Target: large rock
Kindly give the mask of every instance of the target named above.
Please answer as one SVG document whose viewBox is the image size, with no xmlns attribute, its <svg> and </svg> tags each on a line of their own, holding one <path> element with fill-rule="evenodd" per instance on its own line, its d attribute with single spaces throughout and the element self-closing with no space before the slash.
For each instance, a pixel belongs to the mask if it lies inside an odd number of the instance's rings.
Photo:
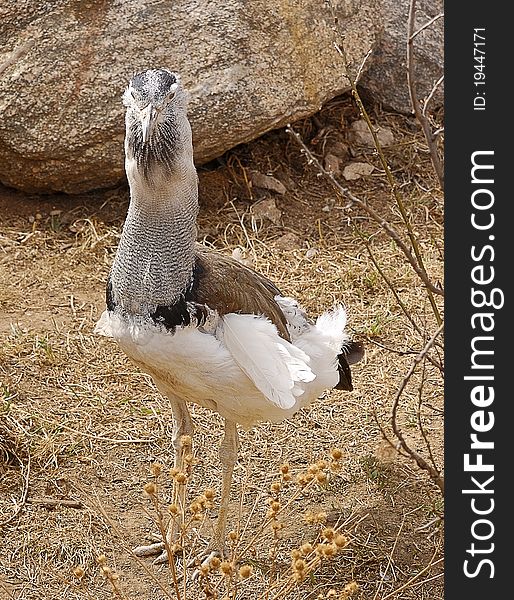
<svg viewBox="0 0 514 600">
<path fill-rule="evenodd" d="M 115 185 L 123 178 L 123 145 L 124 125 L 121 93 L 133 72 L 162 65 L 179 72 L 191 93 L 190 116 L 193 127 L 196 163 L 206 162 L 241 142 L 248 141 L 269 130 L 317 111 L 322 103 L 349 88 L 341 60 L 333 46 L 332 18 L 326 3 L 320 0 L 225 0 L 137 0 L 55 0 L 51 2 L 4 0 L 0 13 L 0 177 L 4 184 L 28 191 L 62 191 L 71 193 Z M 354 71 L 376 41 L 379 0 L 333 0 Z"/>
<path fill-rule="evenodd" d="M 360 79 L 360 85 L 375 100 L 381 101 L 385 107 L 403 113 L 410 114 L 412 109 L 406 77 L 407 27 L 409 8 L 409 0 L 381 0 L 376 22 L 383 24 L 378 39 L 378 43 L 368 63 L 369 67 Z M 430 26 L 422 30 L 414 39 L 414 48 L 416 92 L 420 101 L 427 98 L 435 84 L 444 72 L 444 19 L 436 17 L 443 14 L 443 0 L 419 0 L 416 4 L 415 30 L 420 29 L 432 19 L 436 18 Z M 441 84 L 431 100 L 433 107 L 443 104 L 443 86 Z"/>
</svg>

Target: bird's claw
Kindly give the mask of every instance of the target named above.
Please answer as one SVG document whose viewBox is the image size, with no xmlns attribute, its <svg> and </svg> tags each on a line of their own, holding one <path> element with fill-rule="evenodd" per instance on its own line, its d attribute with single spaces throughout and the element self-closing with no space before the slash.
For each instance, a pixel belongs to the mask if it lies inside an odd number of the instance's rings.
<svg viewBox="0 0 514 600">
<path fill-rule="evenodd" d="M 133 553 L 141 558 L 145 558 L 149 556 L 155 556 L 156 554 L 160 555 L 154 560 L 154 564 L 159 564 L 166 561 L 168 558 L 164 542 L 155 542 L 154 544 L 150 544 L 147 546 L 138 546 L 132 550 Z M 163 554 L 164 554 L 164 560 L 160 560 Z"/>
<path fill-rule="evenodd" d="M 211 551 L 207 549 L 201 556 L 193 559 L 188 563 L 187 567 L 189 568 L 196 567 L 192 575 L 192 580 L 195 581 L 200 577 L 201 571 L 202 569 L 206 568 L 214 557 L 223 558 L 223 555 L 219 551 L 215 550 Z"/>
</svg>

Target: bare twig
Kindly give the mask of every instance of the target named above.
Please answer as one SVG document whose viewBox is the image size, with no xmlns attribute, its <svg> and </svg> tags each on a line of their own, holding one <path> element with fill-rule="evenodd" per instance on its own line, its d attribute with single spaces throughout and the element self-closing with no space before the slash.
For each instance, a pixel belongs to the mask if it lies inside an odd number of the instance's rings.
<svg viewBox="0 0 514 600">
<path fill-rule="evenodd" d="M 438 486 L 442 493 L 444 493 L 444 479 L 438 469 L 427 463 L 427 461 L 408 445 L 399 428 L 397 422 L 397 413 L 400 399 L 405 388 L 419 363 L 422 362 L 434 344 L 437 338 L 442 332 L 445 324 L 441 324 L 422 350 L 414 359 L 409 370 L 403 379 L 398 389 L 393 403 L 391 415 L 391 421 L 392 429 L 399 442 L 400 446 L 417 464 L 422 469 L 427 471 L 434 482 Z"/>
<path fill-rule="evenodd" d="M 371 218 L 382 227 L 387 234 L 391 237 L 401 250 L 416 273 L 420 278 L 430 292 L 440 295 L 444 295 L 444 291 L 433 283 L 430 279 L 423 265 L 420 265 L 405 242 L 401 239 L 400 235 L 392 225 L 384 219 L 373 209 L 366 203 L 340 184 L 331 172 L 326 170 L 306 145 L 299 134 L 288 124 L 285 130 L 293 136 L 302 148 L 311 163 L 314 163 L 319 171 L 329 180 L 340 195 L 349 199 L 350 203 L 348 207 L 353 203 L 364 209 Z"/>
<path fill-rule="evenodd" d="M 426 366 L 423 362 L 423 374 L 421 378 L 420 383 L 418 390 L 418 398 L 417 415 L 418 427 L 425 444 L 433 467 L 437 470 L 437 465 L 432 451 L 432 447 L 425 430 L 422 420 L 421 410 L 423 402 L 423 387 L 425 380 L 426 382 L 425 376 Z"/>
<path fill-rule="evenodd" d="M 69 508 L 81 509 L 85 507 L 82 502 L 74 500 L 70 500 L 47 498 L 39 498 L 35 497 L 33 498 L 27 498 L 26 501 L 27 503 L 38 504 L 45 506 L 49 508 L 54 508 L 62 506 Z"/>
<path fill-rule="evenodd" d="M 395 596 L 398 597 L 397 594 L 408 587 L 422 575 L 432 567 L 442 562 L 444 558 L 440 558 L 434 562 L 435 557 L 439 551 L 439 547 L 436 548 L 428 564 L 404 584 L 390 593 L 385 596 L 383 596 L 381 600 L 387 600 Z"/>
<path fill-rule="evenodd" d="M 402 311 L 422 339 L 425 339 L 424 334 L 411 315 L 409 311 L 403 302 L 394 286 L 378 263 L 373 253 L 369 244 L 365 242 L 365 246 L 375 267 L 388 286 L 395 298 Z M 437 368 L 441 371 L 444 371 L 441 363 L 429 355 L 427 355 L 427 359 Z"/>
<path fill-rule="evenodd" d="M 444 17 L 444 13 L 439 13 L 430 19 L 421 27 L 412 34 L 412 38 L 413 38 L 423 31 L 429 27 L 436 21 L 439 19 Z"/>
<path fill-rule="evenodd" d="M 407 80 L 410 98 L 414 114 L 421 126 L 429 149 L 430 156 L 434 170 L 438 178 L 441 189 L 444 189 L 444 169 L 437 148 L 436 137 L 432 130 L 428 119 L 424 111 L 422 111 L 416 91 L 415 71 L 414 60 L 414 39 L 417 34 L 435 21 L 435 18 L 430 21 L 422 28 L 417 31 L 414 31 L 416 7 L 416 0 L 410 0 L 409 6 L 408 25 L 407 52 Z M 436 83 L 431 93 L 432 96 L 435 91 Z M 425 106 L 428 102 L 428 98 Z"/>
<path fill-rule="evenodd" d="M 426 284 L 428 297 L 438 324 L 442 324 L 442 318 L 440 314 L 439 309 L 435 301 L 433 285 L 427 285 L 429 278 L 424 266 L 424 262 L 417 239 L 415 235 L 396 182 L 392 174 L 375 130 L 358 92 L 356 81 L 349 73 L 349 63 L 344 45 L 344 43 L 335 42 L 334 46 L 342 58 L 350 84 L 353 96 L 373 138 L 374 144 L 380 161 L 387 178 L 392 193 L 402 217 L 417 264 L 417 268 L 416 272 L 425 274 L 422 280 Z M 329 4 L 334 22 L 334 28 L 340 39 L 344 40 L 343 32 L 340 31 L 339 24 L 334 8 L 330 0 Z"/>
<path fill-rule="evenodd" d="M 426 118 L 427 109 L 430 102 L 434 96 L 438 88 L 444 80 L 444 75 L 441 75 L 439 79 L 435 83 L 426 99 L 425 99 L 423 108 L 422 113 Z M 432 132 L 432 135 L 435 139 L 445 128 L 438 128 Z"/>
</svg>

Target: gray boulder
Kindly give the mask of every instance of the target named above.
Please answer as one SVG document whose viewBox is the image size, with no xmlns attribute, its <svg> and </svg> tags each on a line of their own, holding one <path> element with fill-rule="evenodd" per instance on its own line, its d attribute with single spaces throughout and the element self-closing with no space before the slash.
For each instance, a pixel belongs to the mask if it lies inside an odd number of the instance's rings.
<svg viewBox="0 0 514 600">
<path fill-rule="evenodd" d="M 162 66 L 178 71 L 191 94 L 190 109 L 197 165 L 212 159 L 232 147 L 299 118 L 315 113 L 325 101 L 349 89 L 341 60 L 333 46 L 332 18 L 328 6 L 320 0 L 305 0 L 301 3 L 264 0 L 161 0 L 116 1 L 94 0 L 58 0 L 43 2 L 4 0 L 0 13 L 0 182 L 29 192 L 78 192 L 115 185 L 123 179 L 123 146 L 124 124 L 121 94 L 130 76 L 138 70 Z M 333 1 L 345 35 L 350 64 L 356 70 L 376 41 L 380 0 L 347 1 Z"/>
<path fill-rule="evenodd" d="M 407 44 L 407 27 L 409 7 L 409 0 L 380 0 L 380 13 L 376 17 L 376 24 L 381 26 L 375 50 L 367 63 L 368 67 L 360 79 L 360 86 L 374 99 L 382 102 L 385 107 L 401 113 L 410 114 L 412 110 L 407 82 L 406 60 Z M 414 49 L 416 92 L 420 101 L 427 98 L 436 82 L 443 75 L 444 65 L 444 18 L 436 18 L 434 22 L 418 34 L 414 39 Z M 443 0 L 419 0 L 416 4 L 415 30 L 420 29 L 432 19 L 443 13 Z M 440 106 L 443 102 L 444 85 L 440 85 L 432 99 L 432 107 Z"/>
<path fill-rule="evenodd" d="M 334 46 L 333 20 L 328 6 L 321 0 L 279 3 L 268 0 L 160 0 L 113 0 L 57 0 L 42 2 L 4 0 L 0 7 L 0 182 L 28 192 L 79 192 L 116 185 L 124 178 L 123 159 L 124 120 L 121 93 L 132 73 L 161 65 L 178 71 L 191 94 L 190 109 L 197 165 L 204 163 L 240 143 L 247 142 L 272 129 L 317 112 L 323 103 L 350 88 L 342 61 Z M 405 68 L 408 0 L 333 0 L 352 72 L 356 73 L 371 48 L 359 85 L 388 108 L 407 113 L 411 111 Z M 443 19 L 438 19 L 416 37 L 416 80 L 419 99 L 425 98 L 443 71 Z M 419 0 L 415 25 L 421 26 L 442 11 L 442 0 Z M 435 105 L 442 102 L 442 85 L 433 99 Z"/>
</svg>

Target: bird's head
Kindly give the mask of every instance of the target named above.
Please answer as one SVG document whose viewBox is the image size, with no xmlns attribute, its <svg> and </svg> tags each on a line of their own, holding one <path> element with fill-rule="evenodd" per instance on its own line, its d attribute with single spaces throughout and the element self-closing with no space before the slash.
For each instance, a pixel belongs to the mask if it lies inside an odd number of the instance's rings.
<svg viewBox="0 0 514 600">
<path fill-rule="evenodd" d="M 123 95 L 123 102 L 126 108 L 126 151 L 127 159 L 136 161 L 137 166 L 147 175 L 157 166 L 164 166 L 170 171 L 181 156 L 192 154 L 191 131 L 187 115 L 187 94 L 182 86 L 179 75 L 167 69 L 161 68 L 139 72 L 132 77 Z"/>
</svg>

